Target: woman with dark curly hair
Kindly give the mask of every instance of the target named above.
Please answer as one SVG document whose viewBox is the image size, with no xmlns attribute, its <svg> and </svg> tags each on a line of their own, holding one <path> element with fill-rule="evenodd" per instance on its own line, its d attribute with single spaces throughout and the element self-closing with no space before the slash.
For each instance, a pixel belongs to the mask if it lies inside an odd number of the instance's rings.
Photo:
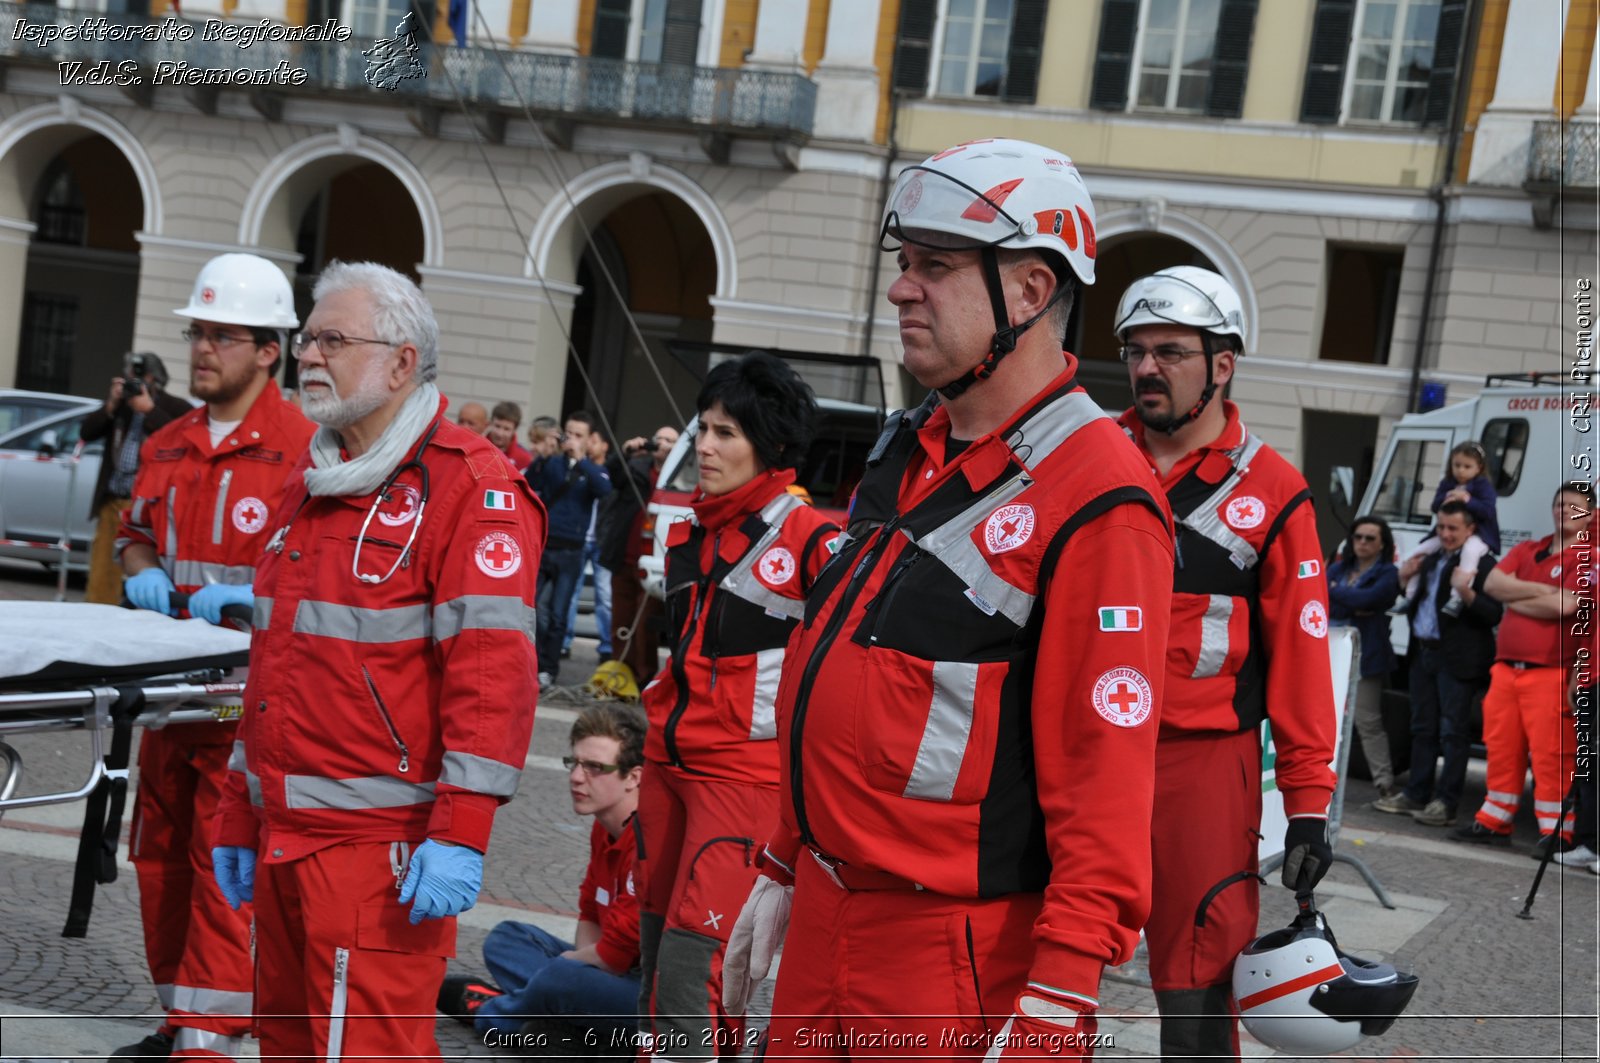
<svg viewBox="0 0 1600 1063">
<path fill-rule="evenodd" d="M 1354 626 L 1360 633 L 1361 661 L 1353 725 L 1360 738 L 1373 783 L 1383 798 L 1397 793 L 1388 738 L 1382 720 L 1382 689 L 1396 662 L 1391 644 L 1389 610 L 1400 591 L 1398 570 L 1394 562 L 1395 546 L 1392 531 L 1383 519 L 1369 515 L 1356 518 L 1346 546 L 1329 571 L 1330 616 L 1334 626 Z"/>
<path fill-rule="evenodd" d="M 755 857 L 777 821 L 779 772 L 774 706 L 785 643 L 803 613 L 805 596 L 828 559 L 838 528 L 790 490 L 816 424 L 817 408 L 811 390 L 786 362 L 756 351 L 712 369 L 697 399 L 699 487 L 691 502 L 693 516 L 669 529 L 665 578 L 671 658 L 642 694 L 650 723 L 638 821 L 641 838 L 641 1022 L 654 1054 L 678 1059 L 740 1054 L 743 1018 L 722 1008 L 721 957 L 730 931 L 756 877 Z"/>
</svg>

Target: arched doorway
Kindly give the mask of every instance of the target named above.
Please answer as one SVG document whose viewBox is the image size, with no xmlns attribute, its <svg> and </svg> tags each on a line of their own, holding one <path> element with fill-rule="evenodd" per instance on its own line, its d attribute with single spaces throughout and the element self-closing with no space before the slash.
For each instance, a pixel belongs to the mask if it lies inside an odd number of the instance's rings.
<svg viewBox="0 0 1600 1063">
<path fill-rule="evenodd" d="M 13 165 L 36 176 L 22 184 L 34 230 L 27 250 L 17 328 L 16 387 L 93 396 L 102 395 L 132 343 L 139 281 L 139 251 L 135 236 L 144 218 L 144 204 L 133 169 L 116 145 L 101 135 L 71 128 L 72 142 L 51 151 L 66 126 L 37 134 L 18 146 Z"/>
<path fill-rule="evenodd" d="M 677 196 L 644 186 L 613 190 L 623 194 L 598 221 L 580 252 L 575 280 L 582 291 L 573 304 L 571 339 L 582 373 L 568 357 L 560 410 L 534 410 L 559 418 L 573 409 L 587 408 L 603 414 L 620 441 L 674 421 L 673 407 L 690 412 L 706 367 L 707 355 L 701 347 L 712 339 L 716 260 L 706 229 L 694 212 Z"/>
<path fill-rule="evenodd" d="M 1118 340 L 1114 333 L 1116 310 L 1122 294 L 1135 280 L 1170 266 L 1191 265 L 1217 271 L 1217 266 L 1206 255 L 1182 239 L 1157 233 L 1139 232 L 1103 240 L 1097 252 L 1094 286 L 1087 288 L 1080 306 L 1075 308 L 1067 346 L 1080 360 L 1080 381 L 1100 405 L 1110 410 L 1128 407 L 1130 399 L 1127 371 L 1117 357 Z"/>
</svg>

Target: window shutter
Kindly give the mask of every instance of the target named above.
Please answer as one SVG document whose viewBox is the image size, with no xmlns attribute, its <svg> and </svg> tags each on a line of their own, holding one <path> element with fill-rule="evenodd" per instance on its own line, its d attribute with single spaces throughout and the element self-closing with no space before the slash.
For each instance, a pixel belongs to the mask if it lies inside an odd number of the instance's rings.
<svg viewBox="0 0 1600 1063">
<path fill-rule="evenodd" d="M 1131 71 L 1132 56 L 1138 28 L 1139 0 L 1102 0 L 1101 21 L 1090 100 L 1091 108 L 1116 111 L 1124 109 L 1127 103 Z"/>
<path fill-rule="evenodd" d="M 1352 40 L 1355 0 L 1318 0 L 1314 18 L 1302 100 L 1301 122 L 1324 124 L 1335 123 L 1339 120 L 1344 77 Z"/>
<path fill-rule="evenodd" d="M 697 60 L 698 40 L 701 28 L 701 16 L 702 0 L 668 0 L 663 27 L 662 63 L 694 66 Z"/>
<path fill-rule="evenodd" d="M 1036 102 L 1046 10 L 1049 0 L 1016 0 L 1008 45 L 1006 69 L 1001 98 L 1008 101 L 1031 103 Z"/>
<path fill-rule="evenodd" d="M 1456 77 L 1456 67 L 1463 41 L 1467 18 L 1467 0 L 1444 0 L 1440 10 L 1434 49 L 1434 58 L 1429 77 L 1424 107 L 1423 126 L 1444 126 L 1450 120 Z"/>
<path fill-rule="evenodd" d="M 1222 0 L 1213 47 L 1212 68 L 1207 90 L 1206 114 L 1217 117 L 1236 118 L 1241 116 L 1258 0 Z"/>
<path fill-rule="evenodd" d="M 929 84 L 932 38 L 934 33 L 937 7 L 936 0 L 902 0 L 894 61 L 894 89 L 898 92 L 917 96 L 926 95 Z"/>
<path fill-rule="evenodd" d="M 621 59 L 626 57 L 631 13 L 631 0 L 597 0 L 590 54 L 595 57 Z"/>
</svg>

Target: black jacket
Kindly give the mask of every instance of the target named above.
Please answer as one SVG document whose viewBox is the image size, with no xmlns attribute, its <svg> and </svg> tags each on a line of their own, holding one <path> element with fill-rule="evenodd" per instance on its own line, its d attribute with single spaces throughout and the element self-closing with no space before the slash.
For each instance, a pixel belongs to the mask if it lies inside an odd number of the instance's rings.
<svg viewBox="0 0 1600 1063">
<path fill-rule="evenodd" d="M 1412 620 L 1414 633 L 1416 612 L 1426 591 L 1431 571 L 1444 560 L 1434 607 L 1439 608 L 1440 650 L 1449 674 L 1460 681 L 1487 681 L 1495 652 L 1495 628 L 1502 618 L 1504 605 L 1485 593 L 1483 588 L 1488 575 L 1499 561 L 1491 552 L 1482 558 L 1472 585 L 1476 593 L 1472 603 L 1465 606 L 1459 616 L 1446 615 L 1441 611 L 1451 594 L 1451 577 L 1460 562 L 1460 552 L 1450 555 L 1437 552 L 1427 557 L 1421 567 L 1418 590 L 1407 603 L 1405 615 Z"/>
<path fill-rule="evenodd" d="M 109 500 L 108 485 L 116 466 L 117 458 L 134 412 L 125 399 L 113 413 L 108 413 L 103 405 L 86 416 L 80 430 L 80 438 L 86 442 L 108 438 L 98 473 L 89 518 L 95 518 L 103 504 Z M 144 418 L 143 431 L 146 438 L 168 423 L 190 412 L 193 406 L 183 399 L 157 388 L 151 391 L 154 407 Z"/>
<path fill-rule="evenodd" d="M 611 495 L 601 501 L 596 527 L 596 541 L 599 565 L 614 572 L 624 565 L 629 535 L 634 533 L 640 509 L 639 499 L 649 500 L 654 487 L 654 478 L 658 470 L 649 454 L 639 455 L 625 461 L 613 453 L 607 463 L 607 470 L 612 479 L 613 489 Z"/>
</svg>

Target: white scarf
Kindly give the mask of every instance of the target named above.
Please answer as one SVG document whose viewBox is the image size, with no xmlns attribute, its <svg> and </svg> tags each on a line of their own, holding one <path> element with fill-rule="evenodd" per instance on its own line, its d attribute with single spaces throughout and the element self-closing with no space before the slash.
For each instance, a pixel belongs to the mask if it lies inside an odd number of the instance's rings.
<svg viewBox="0 0 1600 1063">
<path fill-rule="evenodd" d="M 315 496 L 359 496 L 371 493 L 404 461 L 438 412 L 439 392 L 432 382 L 421 385 L 409 395 L 372 447 L 357 458 L 346 459 L 341 456 L 341 439 L 337 432 L 327 426 L 319 427 L 310 444 L 312 467 L 306 470 L 304 479 L 309 494 Z"/>
</svg>

